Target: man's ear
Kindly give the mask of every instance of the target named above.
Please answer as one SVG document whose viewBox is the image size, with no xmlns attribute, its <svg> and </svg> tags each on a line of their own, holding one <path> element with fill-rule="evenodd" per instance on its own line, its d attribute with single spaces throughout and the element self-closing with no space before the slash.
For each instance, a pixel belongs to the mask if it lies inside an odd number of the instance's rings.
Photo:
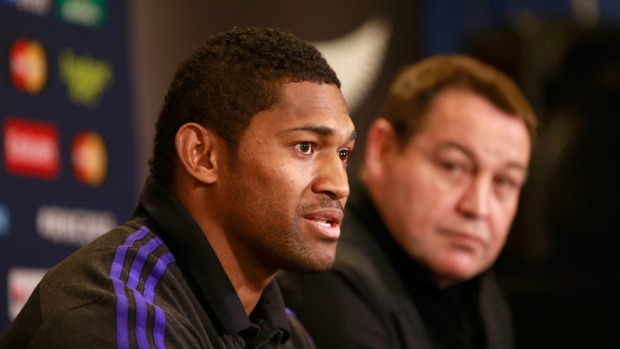
<svg viewBox="0 0 620 349">
<path fill-rule="evenodd" d="M 378 118 L 370 125 L 366 142 L 364 158 L 364 175 L 366 179 L 374 182 L 381 181 L 385 174 L 385 172 L 390 170 L 388 167 L 390 157 L 394 155 L 398 152 L 398 144 L 396 135 L 394 129 L 389 121 L 383 118 Z"/>
<path fill-rule="evenodd" d="M 188 123 L 181 126 L 176 134 L 175 141 L 176 150 L 180 161 L 180 165 L 184 167 L 187 173 L 199 181 L 207 184 L 214 183 L 218 177 L 218 173 L 221 169 L 221 161 L 225 159 L 226 155 L 226 151 L 224 141 L 212 131 L 196 123 Z"/>
</svg>

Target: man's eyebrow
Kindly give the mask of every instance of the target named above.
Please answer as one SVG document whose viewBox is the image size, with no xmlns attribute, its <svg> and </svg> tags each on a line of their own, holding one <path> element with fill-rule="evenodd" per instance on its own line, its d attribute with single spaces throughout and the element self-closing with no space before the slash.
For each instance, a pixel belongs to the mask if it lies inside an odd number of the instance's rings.
<svg viewBox="0 0 620 349">
<path fill-rule="evenodd" d="M 439 146 L 437 150 L 448 149 L 456 149 L 463 153 L 468 157 L 472 159 L 476 159 L 474 155 L 470 150 L 458 143 L 453 141 L 447 141 Z"/>
<path fill-rule="evenodd" d="M 462 152 L 468 157 L 472 159 L 476 158 L 474 154 L 470 150 L 455 142 L 449 141 L 439 147 L 443 149 L 450 148 L 457 149 Z M 510 162 L 506 163 L 504 167 L 508 169 L 514 169 L 528 173 L 527 172 L 527 166 L 518 162 Z"/>
<path fill-rule="evenodd" d="M 311 125 L 304 126 L 293 128 L 278 132 L 278 135 L 285 133 L 297 131 L 301 131 L 310 132 L 314 133 L 320 136 L 332 136 L 336 134 L 336 131 L 332 128 L 324 126 Z M 350 140 L 355 140 L 357 136 L 356 130 L 353 130 L 350 135 Z"/>
</svg>

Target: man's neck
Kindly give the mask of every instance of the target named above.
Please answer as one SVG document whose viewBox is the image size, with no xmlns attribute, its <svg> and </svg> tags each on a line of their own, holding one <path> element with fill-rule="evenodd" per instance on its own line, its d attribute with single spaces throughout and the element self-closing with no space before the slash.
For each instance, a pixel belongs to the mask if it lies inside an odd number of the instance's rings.
<svg viewBox="0 0 620 349">
<path fill-rule="evenodd" d="M 254 257 L 254 252 L 244 243 L 240 241 L 235 241 L 234 234 L 228 234 L 220 221 L 220 215 L 216 206 L 206 207 L 206 203 L 212 203 L 218 201 L 205 199 L 205 190 L 201 191 L 192 190 L 187 188 L 183 188 L 173 192 L 188 210 L 205 235 L 241 301 L 245 311 L 248 315 L 254 310 L 267 286 L 273 279 L 277 270 L 268 268 Z"/>
<path fill-rule="evenodd" d="M 267 270 L 259 263 L 252 259 L 252 255 L 251 251 L 238 251 L 244 247 L 234 245 L 226 236 L 225 232 L 212 230 L 204 230 L 209 232 L 206 235 L 218 258 L 222 266 L 242 303 L 246 313 L 249 316 L 257 305 L 265 289 L 274 278 L 276 270 Z"/>
</svg>

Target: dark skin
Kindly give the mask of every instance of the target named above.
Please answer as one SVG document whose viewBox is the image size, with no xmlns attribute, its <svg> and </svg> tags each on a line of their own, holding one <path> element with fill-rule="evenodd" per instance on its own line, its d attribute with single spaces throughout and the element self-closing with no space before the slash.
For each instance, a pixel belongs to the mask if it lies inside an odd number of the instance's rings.
<svg viewBox="0 0 620 349">
<path fill-rule="evenodd" d="M 355 130 L 342 94 L 337 86 L 308 82 L 286 83 L 282 86 L 282 98 L 273 108 L 255 114 L 240 140 L 236 159 L 231 162 L 231 155 L 224 141 L 214 133 L 195 123 L 184 124 L 177 133 L 176 144 L 179 161 L 172 190 L 189 211 L 208 238 L 243 304 L 247 314 L 252 312 L 267 285 L 271 282 L 278 269 L 313 271 L 325 270 L 333 264 L 343 211 L 349 192 L 346 164 L 348 155 L 354 146 Z"/>
</svg>

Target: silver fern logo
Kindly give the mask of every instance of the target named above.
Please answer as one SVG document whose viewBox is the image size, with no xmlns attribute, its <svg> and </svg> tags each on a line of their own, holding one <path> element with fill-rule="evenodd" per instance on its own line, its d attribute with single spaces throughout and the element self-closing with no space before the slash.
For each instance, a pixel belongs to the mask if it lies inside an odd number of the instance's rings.
<svg viewBox="0 0 620 349">
<path fill-rule="evenodd" d="M 328 62 L 337 73 L 342 85 L 341 90 L 348 105 L 350 113 L 354 113 L 364 100 L 377 79 L 384 64 L 388 46 L 392 33 L 392 26 L 387 17 L 377 16 L 369 19 L 356 29 L 340 37 L 328 41 L 312 42 L 321 51 Z"/>
</svg>

